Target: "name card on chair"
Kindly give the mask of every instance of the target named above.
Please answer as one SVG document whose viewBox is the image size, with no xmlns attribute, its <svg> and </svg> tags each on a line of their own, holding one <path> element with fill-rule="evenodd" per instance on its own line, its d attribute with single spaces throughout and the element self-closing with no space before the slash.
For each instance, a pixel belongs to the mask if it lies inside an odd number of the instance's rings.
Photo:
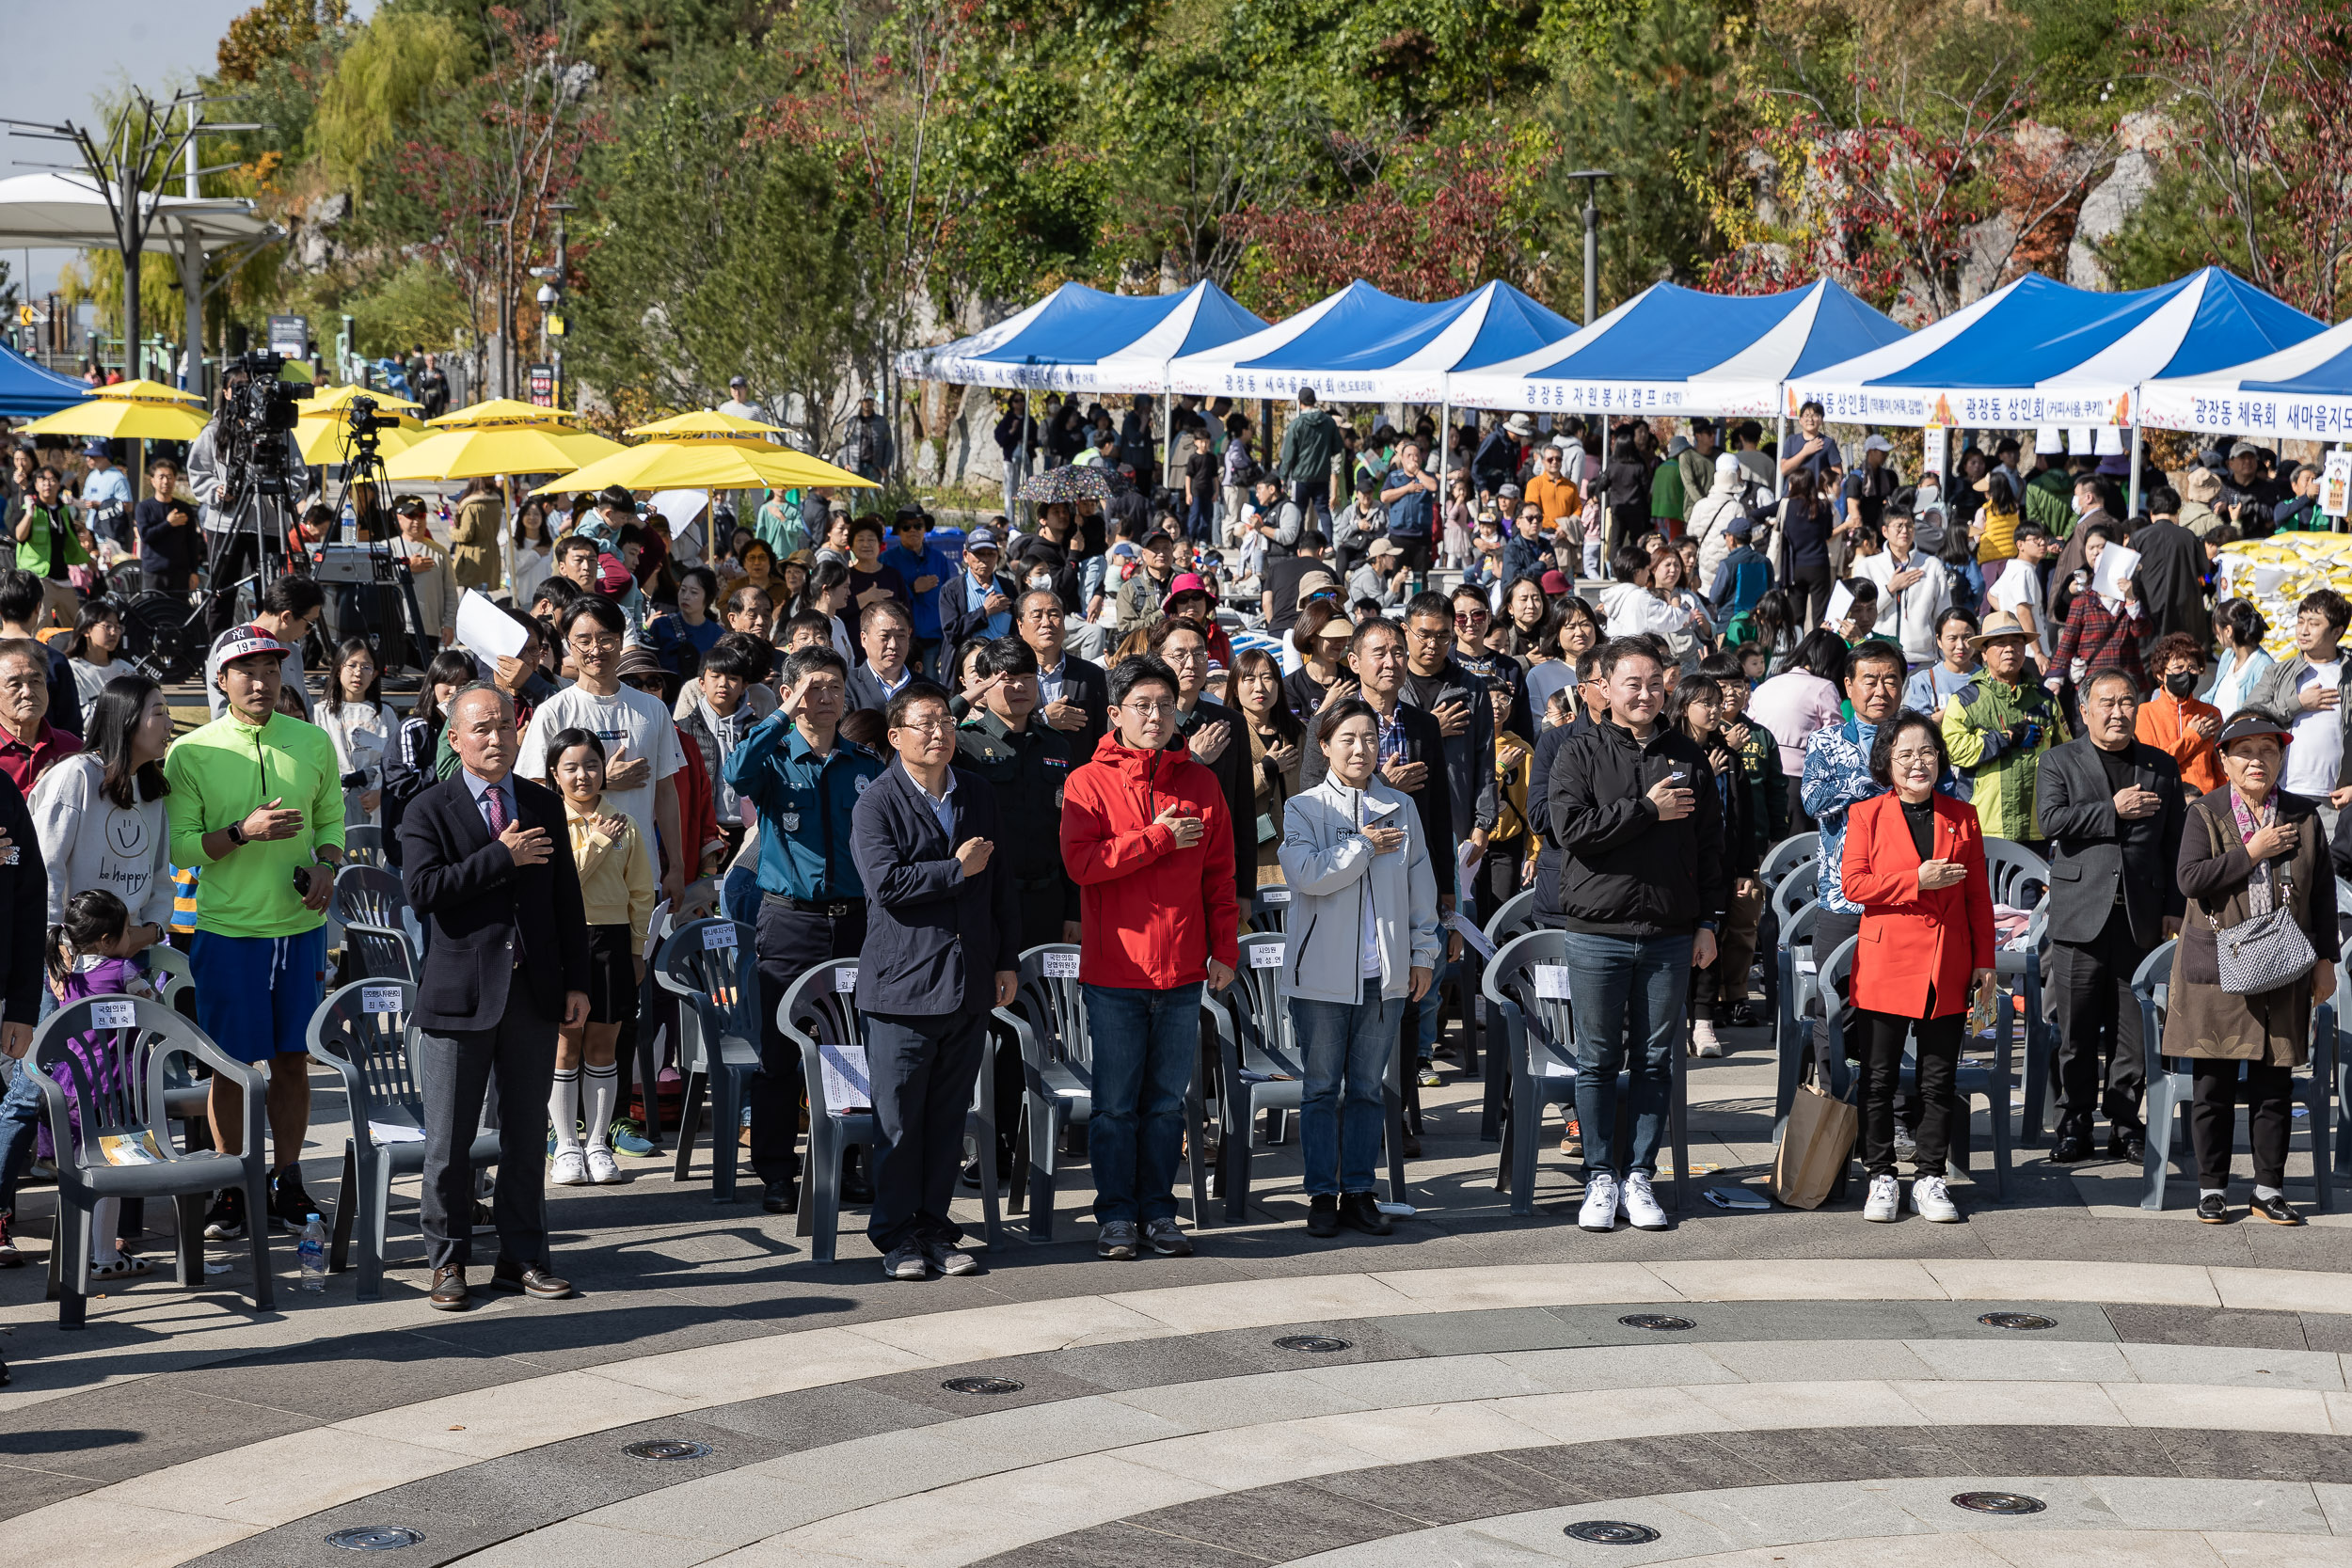
<svg viewBox="0 0 2352 1568">
<path fill-rule="evenodd" d="M 1540 963 L 1532 967 L 1536 997 L 1540 1000 L 1569 1001 L 1569 971 L 1565 964 Z"/>
<path fill-rule="evenodd" d="M 1253 969 L 1279 969 L 1285 960 L 1285 944 L 1278 942 L 1257 944 L 1249 951 L 1249 966 Z"/>
<path fill-rule="evenodd" d="M 404 1009 L 404 1001 L 401 988 L 389 985 L 380 986 L 363 986 L 361 992 L 361 1007 L 364 1012 L 376 1014 L 396 1013 Z"/>
<path fill-rule="evenodd" d="M 101 1001 L 91 1004 L 91 1018 L 94 1025 L 103 1028 L 117 1028 L 135 1027 L 136 1023 L 136 1005 L 127 1001 L 116 1002 Z"/>
<path fill-rule="evenodd" d="M 1270 886 L 1259 889 L 1257 896 L 1269 905 L 1288 904 L 1292 896 L 1290 890 L 1284 887 L 1274 887 Z"/>
<path fill-rule="evenodd" d="M 703 933 L 705 951 L 712 951 L 735 948 L 738 944 L 738 934 L 733 921 L 718 921 L 705 927 Z"/>
<path fill-rule="evenodd" d="M 837 969 L 834 973 L 834 990 L 838 995 L 854 993 L 857 984 L 858 971 L 855 965 L 850 965 Z"/>
<path fill-rule="evenodd" d="M 1042 974 L 1047 978 L 1075 978 L 1079 977 L 1081 956 L 1074 952 L 1049 952 L 1042 956 Z"/>
</svg>

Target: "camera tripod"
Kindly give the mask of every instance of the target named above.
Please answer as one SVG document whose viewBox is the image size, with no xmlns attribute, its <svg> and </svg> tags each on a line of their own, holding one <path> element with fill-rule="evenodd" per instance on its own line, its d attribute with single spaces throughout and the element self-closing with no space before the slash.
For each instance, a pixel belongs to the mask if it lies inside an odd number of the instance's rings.
<svg viewBox="0 0 2352 1568">
<path fill-rule="evenodd" d="M 343 474 L 337 511 L 349 504 L 355 486 L 367 484 L 377 516 L 393 516 L 384 504 L 389 489 L 380 453 L 380 435 L 373 400 L 355 398 L 347 415 L 342 459 Z M 359 603 L 365 588 L 389 584 L 397 587 L 410 630 L 405 641 L 409 657 L 421 676 L 430 660 L 423 651 L 428 632 L 418 601 L 405 550 L 395 541 L 380 538 L 364 542 L 372 567 L 370 583 L 340 583 L 350 592 L 345 604 Z M 380 673 L 391 668 L 385 656 L 383 631 L 371 627 L 367 633 Z"/>
</svg>

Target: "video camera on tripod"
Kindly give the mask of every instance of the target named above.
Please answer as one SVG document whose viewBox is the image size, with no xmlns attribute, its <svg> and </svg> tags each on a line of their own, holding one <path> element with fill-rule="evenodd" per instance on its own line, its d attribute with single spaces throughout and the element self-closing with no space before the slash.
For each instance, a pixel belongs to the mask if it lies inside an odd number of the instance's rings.
<svg viewBox="0 0 2352 1568">
<path fill-rule="evenodd" d="M 294 388 L 278 378 L 284 356 L 265 351 L 254 351 L 231 358 L 225 368 L 226 391 L 218 413 L 216 445 L 225 477 L 217 504 L 221 511 L 234 514 L 248 497 L 285 498 L 289 493 L 288 436 L 294 430 L 297 415 Z"/>
</svg>

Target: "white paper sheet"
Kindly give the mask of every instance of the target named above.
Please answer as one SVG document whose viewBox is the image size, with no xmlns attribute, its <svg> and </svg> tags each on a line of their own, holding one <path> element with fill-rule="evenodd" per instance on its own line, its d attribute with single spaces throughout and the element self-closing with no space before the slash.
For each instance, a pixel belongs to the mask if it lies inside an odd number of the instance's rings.
<svg viewBox="0 0 2352 1568">
<path fill-rule="evenodd" d="M 2092 578 L 2091 587 L 2110 611 L 2120 605 L 2125 585 L 2129 582 L 2140 558 L 2140 553 L 2110 541 L 2103 548 Z"/>
<path fill-rule="evenodd" d="M 1285 955 L 1284 944 L 1280 942 L 1268 942 L 1252 946 L 1249 952 L 1249 967 L 1256 969 L 1279 969 L 1283 965 Z"/>
<path fill-rule="evenodd" d="M 1565 964 L 1540 963 L 1534 966 L 1536 995 L 1539 1000 L 1558 1000 L 1565 1001 L 1569 999 L 1569 971 Z"/>
<path fill-rule="evenodd" d="M 1497 949 L 1475 924 L 1468 919 L 1458 910 L 1448 914 L 1445 924 L 1463 937 L 1465 943 L 1485 961 L 1490 961 L 1494 958 Z"/>
<path fill-rule="evenodd" d="M 1852 591 L 1842 580 L 1835 586 L 1828 601 L 1821 626 L 1833 629 L 1838 626 L 1847 616 L 1854 601 Z"/>
<path fill-rule="evenodd" d="M 1048 952 L 1042 956 L 1042 974 L 1049 978 L 1075 978 L 1079 977 L 1081 954 L 1074 952 Z"/>
<path fill-rule="evenodd" d="M 469 588 L 461 598 L 454 624 L 458 641 L 478 657 L 495 662 L 496 658 L 519 657 L 529 636 L 503 609 L 476 590 Z"/>
</svg>

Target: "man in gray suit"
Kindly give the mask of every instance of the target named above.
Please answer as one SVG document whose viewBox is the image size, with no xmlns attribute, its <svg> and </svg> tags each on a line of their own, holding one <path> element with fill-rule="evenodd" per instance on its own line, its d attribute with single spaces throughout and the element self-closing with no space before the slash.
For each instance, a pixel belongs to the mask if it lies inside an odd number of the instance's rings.
<svg viewBox="0 0 2352 1568">
<path fill-rule="evenodd" d="M 2134 738 L 2138 694 L 2134 681 L 2119 669 L 2093 675 L 2080 702 L 2086 736 L 2047 752 L 2038 772 L 2035 811 L 2047 839 L 2052 878 L 2049 896 L 2052 979 L 2058 996 L 2059 1038 L 2052 1067 L 2059 1116 L 2053 1163 L 2071 1164 L 2089 1159 L 2102 1049 L 2111 1052 L 2104 1085 L 2109 1157 L 2137 1163 L 2145 1147 L 2140 1105 L 2144 1081 L 2139 1011 L 2130 983 L 2145 955 L 2177 931 L 2184 905 L 2175 873 L 2185 807 L 2177 765 L 2169 754 Z"/>
</svg>

